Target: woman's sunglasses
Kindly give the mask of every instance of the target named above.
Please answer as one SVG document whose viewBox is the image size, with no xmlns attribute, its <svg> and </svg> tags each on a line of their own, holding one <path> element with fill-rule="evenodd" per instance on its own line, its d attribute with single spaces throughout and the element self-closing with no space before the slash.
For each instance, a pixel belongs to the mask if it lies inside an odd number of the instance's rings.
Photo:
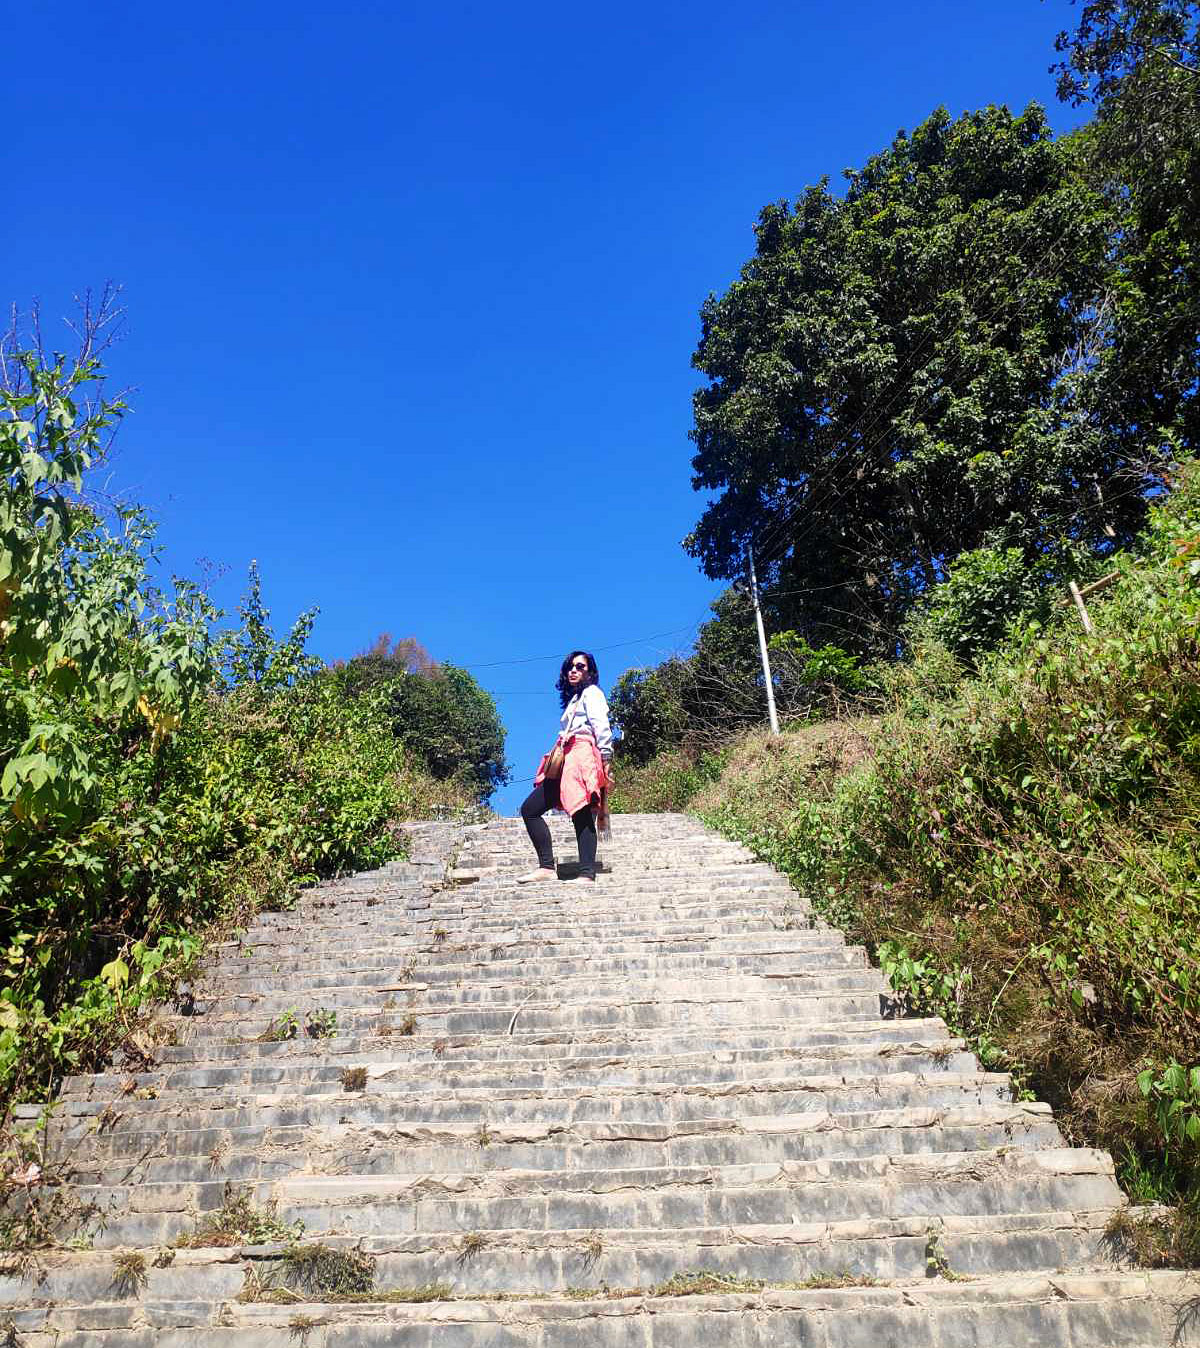
<svg viewBox="0 0 1200 1348">
<path fill-rule="evenodd" d="M 574 671 L 588 672 L 589 666 L 585 663 L 574 662 L 569 668 Z"/>
</svg>

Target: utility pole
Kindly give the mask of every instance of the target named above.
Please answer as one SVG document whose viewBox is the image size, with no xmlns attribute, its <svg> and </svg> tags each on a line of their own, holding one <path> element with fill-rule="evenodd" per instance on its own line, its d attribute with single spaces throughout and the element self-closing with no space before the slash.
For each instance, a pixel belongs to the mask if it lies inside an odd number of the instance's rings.
<svg viewBox="0 0 1200 1348">
<path fill-rule="evenodd" d="M 754 609 L 762 663 L 770 725 L 772 734 L 776 735 L 780 734 L 776 709 L 766 636 L 761 611 L 752 547 L 748 547 L 747 554 L 749 577 L 749 591 Z"/>
</svg>

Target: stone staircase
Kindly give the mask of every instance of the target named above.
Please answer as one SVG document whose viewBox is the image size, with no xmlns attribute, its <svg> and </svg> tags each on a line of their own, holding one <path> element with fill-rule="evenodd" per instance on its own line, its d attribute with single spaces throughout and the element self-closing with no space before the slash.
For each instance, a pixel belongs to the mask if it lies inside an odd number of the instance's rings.
<svg viewBox="0 0 1200 1348">
<path fill-rule="evenodd" d="M 985 1072 L 939 1020 L 898 1018 L 882 976 L 836 931 L 815 920 L 783 878 L 685 816 L 617 816 L 598 885 L 514 885 L 531 856 L 520 822 L 414 826 L 412 860 L 309 890 L 293 913 L 262 914 L 243 937 L 215 950 L 185 1014 L 164 1017 L 170 1040 L 153 1068 L 69 1079 L 49 1129 L 51 1150 L 71 1160 L 74 1198 L 92 1208 L 87 1247 L 43 1256 L 38 1270 L 0 1277 L 0 1344 L 34 1348 L 681 1348 L 706 1342 L 720 1346 L 1149 1348 L 1194 1341 L 1186 1276 L 1121 1269 L 1104 1231 L 1122 1200 L 1105 1153 L 1064 1146 L 1047 1106 L 1014 1100 L 1005 1075 Z M 565 820 L 553 823 L 559 857 L 574 856 Z"/>
</svg>

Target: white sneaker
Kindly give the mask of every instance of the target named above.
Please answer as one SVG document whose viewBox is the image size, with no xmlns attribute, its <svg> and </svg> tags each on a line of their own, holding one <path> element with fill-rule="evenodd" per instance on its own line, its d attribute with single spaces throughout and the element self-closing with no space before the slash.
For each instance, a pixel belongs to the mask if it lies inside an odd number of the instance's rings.
<svg viewBox="0 0 1200 1348">
<path fill-rule="evenodd" d="M 540 868 L 533 871 L 517 877 L 517 884 L 525 884 L 557 880 L 557 870 Z"/>
</svg>

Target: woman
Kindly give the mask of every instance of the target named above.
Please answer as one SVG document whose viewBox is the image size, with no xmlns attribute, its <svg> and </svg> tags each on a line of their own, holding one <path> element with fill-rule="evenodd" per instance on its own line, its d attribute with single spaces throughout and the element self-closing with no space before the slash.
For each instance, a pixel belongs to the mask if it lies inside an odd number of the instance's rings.
<svg viewBox="0 0 1200 1348">
<path fill-rule="evenodd" d="M 563 661 L 557 684 L 563 710 L 556 746 L 563 750 L 560 776 L 546 776 L 550 753 L 542 757 L 533 789 L 521 807 L 521 814 L 538 857 L 538 869 L 518 878 L 521 884 L 557 879 L 551 836 L 543 816 L 549 809 L 561 808 L 571 815 L 578 844 L 580 871 L 577 881 L 585 884 L 596 882 L 597 811 L 606 812 L 606 790 L 611 781 L 612 738 L 607 702 L 598 685 L 598 669 L 592 654 L 575 650 Z"/>
</svg>

